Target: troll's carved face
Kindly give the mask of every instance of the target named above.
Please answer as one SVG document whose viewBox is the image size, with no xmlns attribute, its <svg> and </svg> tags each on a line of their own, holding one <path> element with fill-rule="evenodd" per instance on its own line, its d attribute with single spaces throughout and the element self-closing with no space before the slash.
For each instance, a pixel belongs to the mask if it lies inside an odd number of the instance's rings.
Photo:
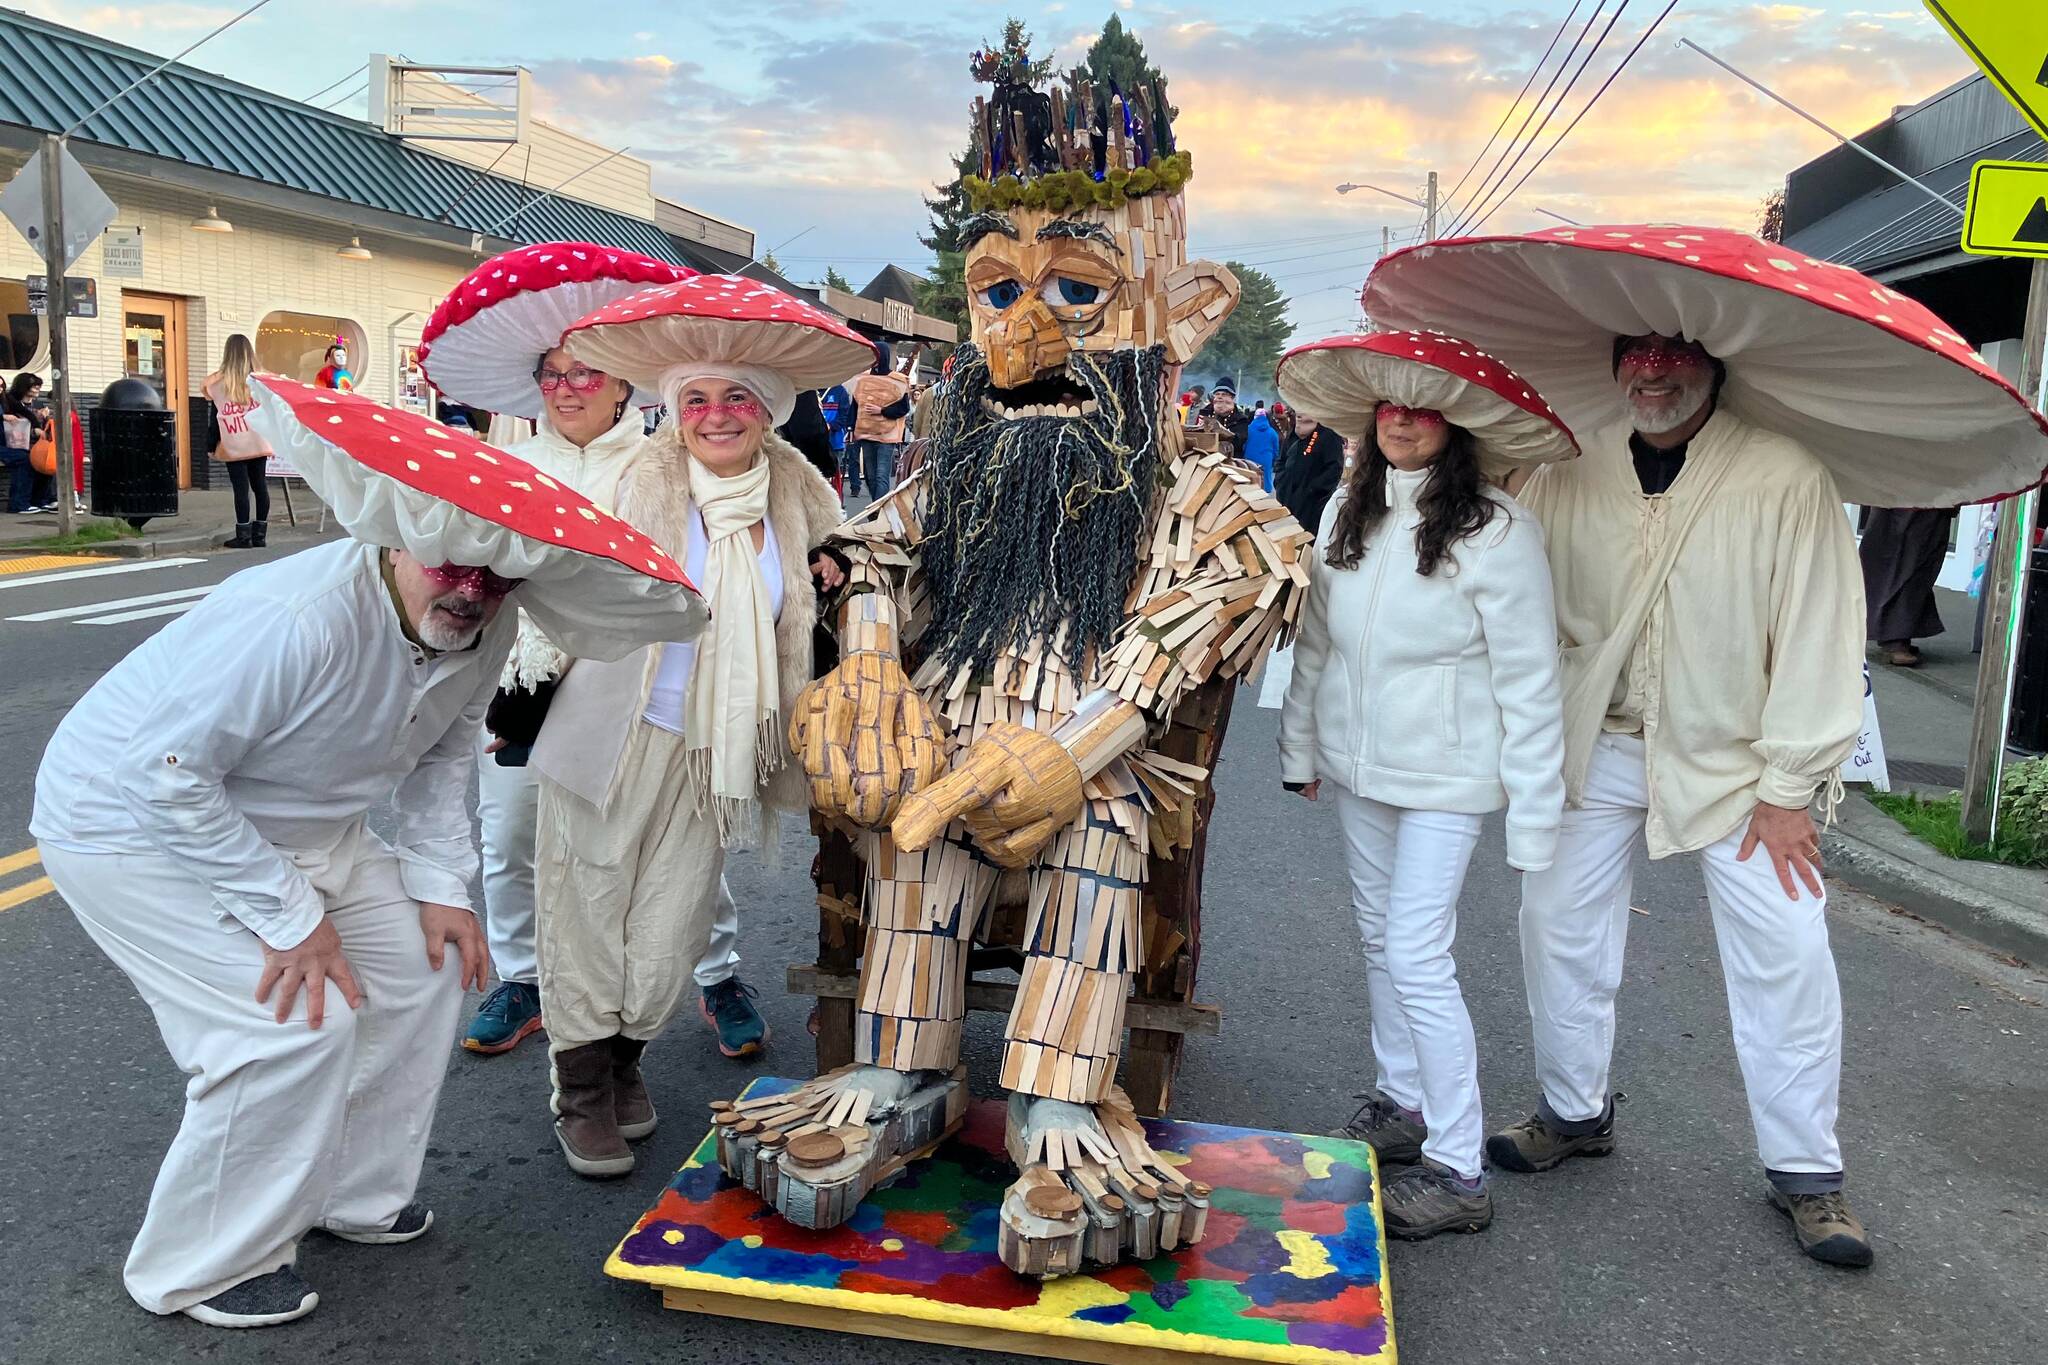
<svg viewBox="0 0 2048 1365">
<path fill-rule="evenodd" d="M 1073 353 L 1164 348 L 1168 368 L 1183 365 L 1220 326 L 1237 300 L 1239 286 L 1229 270 L 1208 261 L 1187 262 L 1183 198 L 1162 194 L 1133 198 L 1117 208 L 1058 211 L 1024 208 L 978 214 L 968 222 L 965 279 L 969 294 L 972 340 L 989 361 L 991 415 L 1007 421 L 1030 416 L 1080 417 L 1089 398 L 1067 368 Z"/>
</svg>

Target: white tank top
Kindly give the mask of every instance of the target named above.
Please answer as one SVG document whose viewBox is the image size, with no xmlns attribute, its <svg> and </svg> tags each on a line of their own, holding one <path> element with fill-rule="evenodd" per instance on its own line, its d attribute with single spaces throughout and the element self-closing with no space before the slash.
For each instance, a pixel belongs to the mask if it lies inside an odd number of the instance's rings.
<svg viewBox="0 0 2048 1365">
<path fill-rule="evenodd" d="M 695 641 L 686 644 L 665 644 L 642 718 L 645 722 L 678 735 L 683 735 L 683 705 L 697 652 Z M 777 540 L 772 522 L 763 519 L 764 536 L 758 559 L 772 614 L 778 618 L 784 602 L 785 587 Z M 691 507 L 685 570 L 692 582 L 703 584 L 708 599 L 714 586 L 705 579 L 708 539 L 701 513 Z"/>
</svg>

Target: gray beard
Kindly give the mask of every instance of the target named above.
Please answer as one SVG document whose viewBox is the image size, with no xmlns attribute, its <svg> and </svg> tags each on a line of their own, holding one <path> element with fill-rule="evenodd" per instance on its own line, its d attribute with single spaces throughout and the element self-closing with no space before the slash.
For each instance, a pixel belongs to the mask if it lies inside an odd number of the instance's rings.
<svg viewBox="0 0 2048 1365">
<path fill-rule="evenodd" d="M 1643 404 L 1631 393 L 1625 393 L 1624 398 L 1634 430 L 1647 435 L 1660 435 L 1676 429 L 1693 419 L 1706 404 L 1711 388 L 1711 378 L 1704 377 L 1682 384 L 1677 395 L 1667 404 Z"/>
<path fill-rule="evenodd" d="M 480 619 L 460 627 L 451 623 L 444 616 L 436 614 L 438 600 L 423 613 L 416 631 L 422 643 L 438 652 L 455 652 L 466 649 L 475 643 L 485 623 Z"/>
</svg>

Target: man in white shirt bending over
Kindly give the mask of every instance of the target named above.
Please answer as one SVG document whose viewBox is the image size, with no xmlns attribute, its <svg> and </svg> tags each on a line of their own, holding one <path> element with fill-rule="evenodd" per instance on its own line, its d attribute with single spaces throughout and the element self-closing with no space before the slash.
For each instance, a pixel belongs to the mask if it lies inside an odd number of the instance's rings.
<svg viewBox="0 0 2048 1365">
<path fill-rule="evenodd" d="M 266 1326 L 310 1313 L 319 1298 L 293 1268 L 298 1240 L 311 1229 L 374 1245 L 411 1241 L 429 1228 L 433 1215 L 413 1199 L 465 983 L 482 987 L 488 959 L 466 890 L 478 867 L 466 801 L 479 724 L 513 639 L 517 613 L 499 611 L 516 580 L 341 540 L 240 573 L 105 674 L 59 726 L 38 772 L 33 827 L 48 873 L 86 930 L 150 1003 L 171 1056 L 190 1077 L 184 1120 L 159 1172 L 147 1215 L 125 1266 L 124 1286 L 142 1308 L 228 1327 Z M 389 843 L 364 826 L 369 809 L 393 799 L 397 830 Z"/>
<path fill-rule="evenodd" d="M 1842 1053 L 1841 1001 L 1827 930 L 1812 798 L 1838 799 L 1840 768 L 1861 728 L 1862 586 L 1855 544 L 1831 474 L 1806 447 L 1717 407 L 1724 365 L 1685 338 L 1650 335 L 1616 339 L 1613 368 L 1629 418 L 1585 441 L 1582 459 L 1537 470 L 1519 494 L 1546 530 L 1565 652 L 1567 809 L 1553 867 L 1524 877 L 1520 930 L 1542 1100 L 1533 1116 L 1489 1138 L 1486 1151 L 1497 1169 L 1528 1173 L 1612 1151 L 1617 1137 L 1608 1082 L 1636 846 L 1646 844 L 1650 858 L 1698 853 L 1724 971 L 1735 1042 L 1772 1203 L 1791 1218 L 1802 1251 L 1830 1265 L 1870 1266 L 1870 1240 L 1843 1197 L 1843 1162 L 1835 1131 Z"/>
</svg>

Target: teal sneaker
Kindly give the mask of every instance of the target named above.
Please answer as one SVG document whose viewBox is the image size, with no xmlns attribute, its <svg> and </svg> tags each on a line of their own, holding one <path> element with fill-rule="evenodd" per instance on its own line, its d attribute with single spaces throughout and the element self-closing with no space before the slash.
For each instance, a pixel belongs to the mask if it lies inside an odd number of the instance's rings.
<svg viewBox="0 0 2048 1365">
<path fill-rule="evenodd" d="M 751 1002 L 758 992 L 735 976 L 703 989 L 700 1005 L 701 1016 L 717 1032 L 719 1049 L 725 1056 L 734 1058 L 756 1055 L 764 1049 L 769 1039 L 769 1028 Z"/>
<path fill-rule="evenodd" d="M 464 1049 L 484 1055 L 495 1055 L 510 1051 L 520 1042 L 543 1027 L 540 998 L 537 984 L 507 981 L 499 984 L 483 1001 L 463 1041 Z"/>
</svg>

